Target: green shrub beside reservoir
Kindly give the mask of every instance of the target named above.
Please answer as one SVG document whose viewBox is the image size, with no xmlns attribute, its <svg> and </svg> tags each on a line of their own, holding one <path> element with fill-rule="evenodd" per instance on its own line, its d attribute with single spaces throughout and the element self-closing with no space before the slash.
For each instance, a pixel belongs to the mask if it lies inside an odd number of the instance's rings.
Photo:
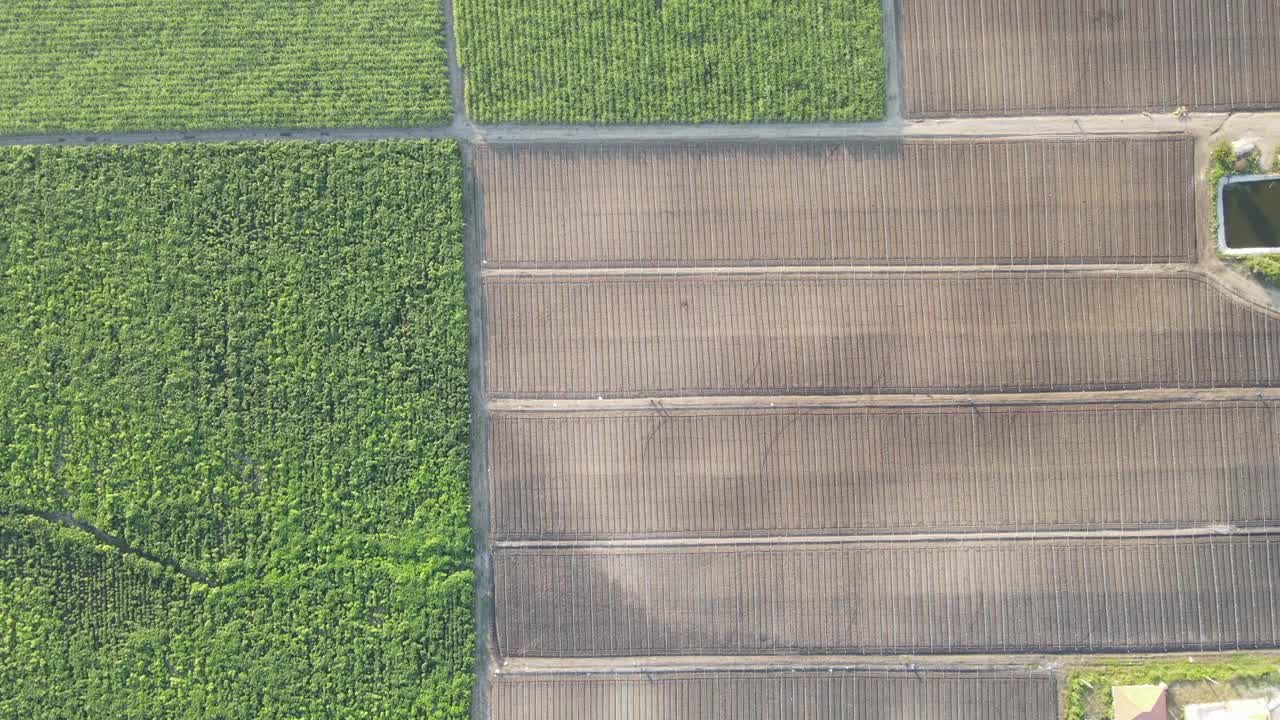
<svg viewBox="0 0 1280 720">
<path fill-rule="evenodd" d="M 466 718 L 474 649 L 468 487 L 467 321 L 464 301 L 460 159 L 454 143 L 275 144 L 0 149 L 0 687 L 0 717 Z"/>
<path fill-rule="evenodd" d="M 538 0 L 514 3 L 504 0 L 456 0 L 460 58 L 467 77 L 467 107 L 472 119 L 482 122 L 650 123 L 662 122 L 845 121 L 876 119 L 884 115 L 886 85 L 880 0 Z"/>
<path fill-rule="evenodd" d="M 72 3 L 43 0 L 4 0 L 0 12 L 0 134 L 70 131 L 91 132 L 241 128 L 408 126 L 446 123 L 452 114 L 443 45 L 443 15 L 438 2 L 407 0 L 249 0 L 231 3 L 206 0 L 90 0 Z"/>
</svg>

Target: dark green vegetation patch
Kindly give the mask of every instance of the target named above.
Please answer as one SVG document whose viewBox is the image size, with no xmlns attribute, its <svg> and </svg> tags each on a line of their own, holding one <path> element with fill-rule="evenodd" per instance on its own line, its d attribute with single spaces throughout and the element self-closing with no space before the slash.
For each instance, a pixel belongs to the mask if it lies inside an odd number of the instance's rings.
<svg viewBox="0 0 1280 720">
<path fill-rule="evenodd" d="M 236 127 L 326 127 L 423 125 L 447 122 L 451 109 L 443 45 L 443 17 L 439 2 L 416 0 L 257 0 L 83 0 L 77 3 L 42 0 L 5 0 L 0 3 L 0 133 L 205 129 Z"/>
<path fill-rule="evenodd" d="M 468 489 L 467 329 L 462 258 L 460 160 L 453 143 L 267 144 L 0 150 L 0 688 L 0 718 L 466 718 L 474 649 Z"/>
<path fill-rule="evenodd" d="M 855 121 L 883 117 L 885 100 L 885 59 L 882 41 L 880 0 L 539 0 L 512 3 L 508 0 L 456 0 L 460 58 L 467 75 L 467 108 L 473 119 L 482 122 L 514 121 L 588 123 L 799 121 Z"/>
</svg>

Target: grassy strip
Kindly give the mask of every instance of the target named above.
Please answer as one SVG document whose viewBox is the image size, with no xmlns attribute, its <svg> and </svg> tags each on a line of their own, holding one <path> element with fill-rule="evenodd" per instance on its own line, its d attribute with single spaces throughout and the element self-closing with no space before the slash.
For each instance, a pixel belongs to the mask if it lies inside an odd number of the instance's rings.
<svg viewBox="0 0 1280 720">
<path fill-rule="evenodd" d="M 94 132 L 271 127 L 409 126 L 446 123 L 452 115 L 443 44 L 443 15 L 439 3 L 396 0 L 244 0 L 232 3 L 207 0 L 88 0 L 73 3 L 44 0 L 4 0 L 0 10 L 0 134 L 72 131 Z"/>
<path fill-rule="evenodd" d="M 452 142 L 433 143 L 269 144 L 0 149 L 0 688 L 0 718 L 468 718 L 474 644 L 468 486 L 469 401 L 459 153 Z M 49 521 L 69 512 L 84 528 Z"/>
<path fill-rule="evenodd" d="M 885 112 L 886 74 L 879 0 L 818 0 L 709 2 L 705 0 L 547 0 L 516 4 L 505 0 L 457 0 L 456 7 L 460 59 L 467 74 L 467 111 L 480 122 L 648 123 L 664 122 L 850 121 L 880 118 Z"/>
<path fill-rule="evenodd" d="M 1257 278 L 1262 281 L 1274 286 L 1280 288 L 1280 255 L 1276 254 L 1250 256 L 1239 259 L 1238 262 Z"/>
<path fill-rule="evenodd" d="M 1234 680 L 1273 680 L 1280 683 L 1280 665 L 1275 658 L 1246 655 L 1237 655 L 1218 660 L 1195 662 L 1165 660 L 1135 663 L 1119 661 L 1074 669 L 1069 672 L 1066 720 L 1085 720 L 1088 700 L 1093 693 L 1105 693 L 1106 718 L 1112 718 L 1110 688 L 1119 685 L 1155 684 L 1207 680 L 1222 682 Z"/>
<path fill-rule="evenodd" d="M 1235 166 L 1235 156 L 1230 143 L 1224 142 L 1213 148 L 1207 178 L 1210 189 L 1210 232 L 1216 244 L 1219 223 L 1218 212 L 1218 202 L 1221 181 L 1227 177 L 1240 174 L 1260 174 L 1266 171 L 1257 152 L 1248 159 L 1246 168 L 1238 170 Z M 1260 281 L 1280 288 L 1280 254 L 1247 256 L 1223 256 L 1224 260 L 1234 263 L 1243 268 Z M 1272 163 L 1272 168 L 1280 168 L 1280 149 Z"/>
</svg>

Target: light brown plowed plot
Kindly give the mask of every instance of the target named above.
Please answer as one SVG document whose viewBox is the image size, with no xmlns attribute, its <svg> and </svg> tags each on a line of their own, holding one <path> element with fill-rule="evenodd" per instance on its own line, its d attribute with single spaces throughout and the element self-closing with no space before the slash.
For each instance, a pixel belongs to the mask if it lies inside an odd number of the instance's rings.
<svg viewBox="0 0 1280 720">
<path fill-rule="evenodd" d="M 1270 524 L 1280 517 L 1280 497 L 1274 481 L 1280 462 L 1280 403 L 1226 402 L 1220 403 L 1000 405 L 918 408 L 809 408 L 778 410 L 665 410 L 622 412 L 499 412 L 490 416 L 489 463 L 495 539 L 551 539 L 724 536 L 869 532 L 1071 529 Z"/>
<path fill-rule="evenodd" d="M 709 549 L 499 550 L 494 554 L 499 641 L 506 656 L 730 655 L 832 653 L 1074 652 L 1228 650 L 1276 646 L 1280 641 L 1277 588 L 1280 577 L 1280 540 L 1262 537 L 939 543 L 781 545 Z"/>
<path fill-rule="evenodd" d="M 1280 382 L 1280 319 L 1232 299 L 1206 280 L 1191 274 L 995 273 L 980 275 L 923 272 L 824 276 L 715 275 L 662 278 L 489 277 L 485 282 L 489 386 L 495 397 L 635 397 L 685 395 L 1098 390 L 1159 387 L 1273 386 Z"/>
<path fill-rule="evenodd" d="M 766 145 L 627 145 L 606 147 L 575 145 L 493 146 L 477 150 L 476 165 L 489 267 L 543 267 L 741 265 L 991 264 L 1194 261 L 1194 156 L 1192 140 L 1178 135 L 1137 138 L 1036 140 L 1032 141 L 923 140 Z"/>
<path fill-rule="evenodd" d="M 1053 720 L 1057 711 L 1056 683 L 1051 675 L 986 672 L 950 672 L 940 671 L 902 672 L 834 670 L 830 671 L 783 671 L 656 673 L 616 675 L 573 675 L 497 676 L 491 691 L 491 720 L 779 720 Z"/>
<path fill-rule="evenodd" d="M 1280 106 L 1280 44 L 1276 40 L 1276 28 L 1280 26 L 1280 4 L 1272 0 L 1127 0 L 1119 3 L 1094 0 L 967 0 L 959 2 L 903 0 L 898 3 L 906 114 L 912 117 L 1107 112 L 1131 110 L 1169 110 L 1184 105 L 1202 109 L 1256 109 Z"/>
</svg>

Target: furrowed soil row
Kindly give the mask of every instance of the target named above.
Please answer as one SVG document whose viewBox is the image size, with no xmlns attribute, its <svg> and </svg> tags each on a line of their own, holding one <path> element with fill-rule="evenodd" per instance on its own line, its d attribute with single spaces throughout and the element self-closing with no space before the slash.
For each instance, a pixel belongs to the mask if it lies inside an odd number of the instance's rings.
<svg viewBox="0 0 1280 720">
<path fill-rule="evenodd" d="M 499 540 L 550 540 L 676 537 L 680 538 L 942 531 L 1011 531 L 1267 525 L 1280 516 L 1280 494 L 1275 493 L 1275 468 L 1280 467 L 1280 401 L 1110 405 L 1105 403 L 1029 406 L 971 405 L 925 408 L 828 408 L 672 410 L 492 413 L 488 427 L 493 537 Z"/>
<path fill-rule="evenodd" d="M 1234 299 L 1206 278 L 1194 273 L 1109 274 L 1041 273 L 938 274 L 922 273 L 891 276 L 868 273 L 774 279 L 767 275 L 585 278 L 486 278 L 488 378 L 492 398 L 660 397 L 682 395 L 731 395 L 1122 390 L 1140 388 L 1270 387 L 1280 384 L 1280 320 L 1274 314 Z"/>
<path fill-rule="evenodd" d="M 483 194 L 488 268 L 785 265 L 919 265 L 1190 262 L 1195 259 L 1194 143 L 1188 135 L 1088 139 L 996 140 L 914 139 L 836 143 L 555 145 L 541 144 L 479 146 L 476 155 L 477 189 Z"/>
<path fill-rule="evenodd" d="M 1276 584 L 1280 574 L 1280 537 L 1248 537 L 938 543 L 931 544 L 747 546 L 730 549 L 508 550 L 495 553 L 499 639 L 506 656 L 585 657 L 704 655 L 1189 651 L 1275 647 L 1280 639 Z"/>
<path fill-rule="evenodd" d="M 1065 2 L 1058 0 L 974 0 L 963 2 L 898 2 L 898 25 L 903 57 L 905 114 L 912 118 L 962 116 L 1151 111 L 1169 111 L 1183 105 L 1198 110 L 1238 110 L 1280 106 L 1280 46 L 1273 31 L 1280 26 L 1280 5 L 1272 0 L 1135 0 L 1123 3 Z"/>
<path fill-rule="evenodd" d="M 917 672 L 832 669 L 828 671 L 685 672 L 677 673 L 518 675 L 499 675 L 493 684 L 490 720 L 638 720 L 658 717 L 709 720 L 913 720 L 927 716 L 936 720 L 1049 720 L 1056 717 L 1058 695 L 1056 679 L 1047 673 L 921 671 Z"/>
</svg>

